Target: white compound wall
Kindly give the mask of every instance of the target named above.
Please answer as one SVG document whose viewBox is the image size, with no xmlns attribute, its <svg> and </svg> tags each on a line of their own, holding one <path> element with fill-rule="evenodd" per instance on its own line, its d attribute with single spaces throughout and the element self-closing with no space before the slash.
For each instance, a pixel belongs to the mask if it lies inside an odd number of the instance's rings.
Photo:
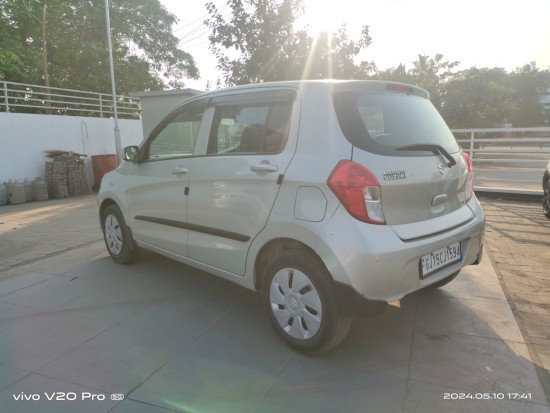
<svg viewBox="0 0 550 413">
<path fill-rule="evenodd" d="M 38 177 L 45 178 L 45 150 L 60 150 L 71 151 L 88 155 L 85 159 L 89 184 L 94 186 L 91 159 L 91 155 L 115 154 L 114 119 L 67 116 L 7 113 L 0 113 L 0 182 L 11 180 L 23 181 L 24 179 L 33 180 Z M 139 144 L 143 139 L 142 121 L 120 119 L 119 123 L 121 134 L 122 147 Z"/>
</svg>

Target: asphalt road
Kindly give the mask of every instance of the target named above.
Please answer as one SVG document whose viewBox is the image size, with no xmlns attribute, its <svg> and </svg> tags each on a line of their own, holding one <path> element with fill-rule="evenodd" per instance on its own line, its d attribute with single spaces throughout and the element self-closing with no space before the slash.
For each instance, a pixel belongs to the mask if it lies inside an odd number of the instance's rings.
<svg viewBox="0 0 550 413">
<path fill-rule="evenodd" d="M 509 191 L 528 191 L 542 193 L 542 179 L 545 168 L 519 168 L 512 165 L 507 169 L 503 167 L 474 166 L 474 184 L 475 188 L 500 190 Z"/>
</svg>

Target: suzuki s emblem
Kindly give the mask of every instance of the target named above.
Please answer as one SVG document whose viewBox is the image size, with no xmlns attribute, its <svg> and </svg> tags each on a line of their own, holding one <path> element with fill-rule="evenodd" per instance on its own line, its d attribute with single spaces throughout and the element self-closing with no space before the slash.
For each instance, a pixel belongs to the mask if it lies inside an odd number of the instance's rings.
<svg viewBox="0 0 550 413">
<path fill-rule="evenodd" d="M 437 167 L 440 174 L 443 175 L 445 174 L 445 170 L 446 166 L 444 163 L 440 162 L 439 161 Z"/>
</svg>

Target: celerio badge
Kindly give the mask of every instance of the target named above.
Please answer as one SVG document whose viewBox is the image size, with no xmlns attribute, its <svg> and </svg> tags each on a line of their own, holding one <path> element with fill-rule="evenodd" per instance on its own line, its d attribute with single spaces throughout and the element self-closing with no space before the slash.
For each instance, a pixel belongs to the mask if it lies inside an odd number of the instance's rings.
<svg viewBox="0 0 550 413">
<path fill-rule="evenodd" d="M 399 180 L 406 179 L 406 174 L 404 170 L 394 170 L 392 171 L 388 171 L 383 173 L 383 177 L 384 181 Z"/>
</svg>

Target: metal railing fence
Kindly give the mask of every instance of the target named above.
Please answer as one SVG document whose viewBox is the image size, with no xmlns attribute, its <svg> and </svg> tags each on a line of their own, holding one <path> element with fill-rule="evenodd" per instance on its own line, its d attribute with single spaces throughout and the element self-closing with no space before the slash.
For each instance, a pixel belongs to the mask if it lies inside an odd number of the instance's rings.
<svg viewBox="0 0 550 413">
<path fill-rule="evenodd" d="M 525 166 L 531 166 L 535 164 L 547 164 L 550 157 L 550 127 L 538 127 L 534 128 L 496 128 L 474 129 L 453 129 L 452 131 L 457 141 L 475 163 L 497 164 L 512 163 L 525 164 Z"/>
<path fill-rule="evenodd" d="M 4 81 L 0 81 L 0 86 L 3 90 L 0 94 L 0 112 L 27 113 L 85 116 L 96 117 L 113 117 L 113 98 L 111 94 L 82 91 L 53 87 L 49 87 Z M 117 106 L 119 118 L 140 119 L 141 111 L 139 99 L 130 97 L 117 95 Z"/>
<path fill-rule="evenodd" d="M 532 128 L 496 128 L 474 129 L 453 129 L 452 131 L 458 143 L 469 156 L 474 164 L 474 184 L 478 189 L 495 188 L 501 192 L 518 191 L 528 191 L 543 192 L 541 183 L 544 170 L 550 159 L 550 127 L 534 127 Z"/>
</svg>

